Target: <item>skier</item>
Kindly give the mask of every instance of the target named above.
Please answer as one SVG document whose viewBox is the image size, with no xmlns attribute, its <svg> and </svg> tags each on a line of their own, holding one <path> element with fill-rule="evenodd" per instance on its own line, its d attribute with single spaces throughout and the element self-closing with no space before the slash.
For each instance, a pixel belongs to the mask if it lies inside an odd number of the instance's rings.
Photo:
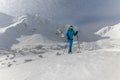
<svg viewBox="0 0 120 80">
<path fill-rule="evenodd" d="M 69 25 L 68 30 L 66 32 L 66 36 L 68 43 L 69 49 L 68 47 L 68 52 L 69 54 L 72 53 L 72 49 L 73 41 L 73 37 L 77 35 L 78 33 L 78 31 L 75 32 L 73 29 L 73 26 L 71 25 Z"/>
</svg>

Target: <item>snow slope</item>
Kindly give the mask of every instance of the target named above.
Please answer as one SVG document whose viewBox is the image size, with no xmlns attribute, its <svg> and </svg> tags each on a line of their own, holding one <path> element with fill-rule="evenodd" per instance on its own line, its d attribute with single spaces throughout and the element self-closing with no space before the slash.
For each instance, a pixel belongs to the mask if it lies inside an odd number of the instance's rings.
<svg viewBox="0 0 120 80">
<path fill-rule="evenodd" d="M 54 41 L 58 41 L 60 39 L 57 39 L 56 32 L 57 28 L 61 27 L 63 26 L 55 24 L 48 20 L 46 20 L 37 15 L 23 15 L 25 16 L 21 16 L 15 19 L 14 18 L 14 23 L 9 26 L 5 28 L 3 28 L 3 33 L 0 34 L 0 47 L 3 48 L 11 48 L 13 46 L 14 48 L 18 48 L 26 46 L 30 46 L 31 45 L 33 46 L 39 44 L 37 45 L 42 44 L 47 44 Z"/>
<path fill-rule="evenodd" d="M 85 52 L 78 54 L 77 53 L 69 55 L 67 54 L 59 56 L 56 56 L 56 51 L 44 54 L 43 53 L 43 57 L 38 57 L 38 55 L 33 55 L 17 57 L 10 59 L 9 60 L 9 56 L 7 60 L 4 60 L 3 58 L 2 62 L 0 62 L 4 68 L 0 68 L 0 80 L 49 80 L 47 79 L 52 80 L 120 80 L 120 62 L 119 64 L 120 58 L 120 51 L 106 50 L 99 50 L 97 51 Z M 47 54 L 49 55 L 46 55 Z M 7 66 L 4 66 L 5 65 Z"/>
<path fill-rule="evenodd" d="M 120 32 L 120 23 L 118 24 L 117 24 L 113 26 L 108 26 L 103 28 L 96 33 L 97 34 L 103 37 L 107 37 L 111 39 L 120 39 L 120 34 L 119 36 Z"/>
<path fill-rule="evenodd" d="M 15 50 L 0 50 L 0 80 L 52 80 L 120 80 L 119 74 L 120 76 L 120 47 L 119 42 L 120 44 L 119 35 L 119 24 L 116 25 L 111 27 L 106 27 L 102 29 L 95 33 L 96 35 L 102 37 L 97 41 L 96 41 L 89 43 L 85 42 L 81 42 L 80 48 L 82 52 L 77 54 L 78 46 L 77 42 L 74 42 L 73 50 L 73 54 L 67 54 L 67 49 L 65 49 L 65 44 L 62 44 L 58 41 L 60 40 L 57 36 L 55 31 L 63 26 L 55 24 L 47 20 L 43 19 L 39 16 L 35 15 L 25 15 L 14 19 L 14 23 L 4 28 L 2 33 L 0 33 L 0 47 L 3 48 L 10 48 Z M 58 52 L 63 55 L 59 55 L 61 54 L 56 55 Z M 82 35 L 84 39 L 84 35 L 80 34 L 80 36 Z M 63 53 L 63 52 L 66 54 L 62 54 Z M 90 51 L 87 50 L 92 50 Z"/>
<path fill-rule="evenodd" d="M 104 38 L 102 39 L 97 41 L 96 44 L 102 48 L 116 48 L 120 49 L 120 43 L 119 45 L 120 41 L 120 35 L 119 37 L 120 31 L 120 23 L 112 26 L 108 26 L 101 29 L 95 33 L 95 34 L 100 36 Z"/>
<path fill-rule="evenodd" d="M 13 19 L 14 19 L 14 17 L 0 12 L 0 28 L 5 27 L 11 24 Z"/>
<path fill-rule="evenodd" d="M 80 34 L 80 39 L 83 38 L 84 40 L 84 36 L 86 37 L 88 37 L 88 40 L 89 41 L 92 37 L 95 41 L 90 42 L 83 42 L 85 41 L 81 42 L 81 46 L 80 44 L 82 50 L 88 50 L 92 51 L 90 50 L 104 49 L 120 49 L 120 23 L 117 24 L 112 26 L 108 26 L 104 27 L 96 32 L 92 34 L 97 35 L 95 36 L 91 36 L 89 34 L 86 34 L 84 35 L 85 34 Z M 85 35 L 89 35 L 89 36 L 90 37 L 86 36 Z M 88 28 L 88 33 L 89 33 L 89 29 Z M 91 38 L 89 40 L 89 37 Z"/>
</svg>

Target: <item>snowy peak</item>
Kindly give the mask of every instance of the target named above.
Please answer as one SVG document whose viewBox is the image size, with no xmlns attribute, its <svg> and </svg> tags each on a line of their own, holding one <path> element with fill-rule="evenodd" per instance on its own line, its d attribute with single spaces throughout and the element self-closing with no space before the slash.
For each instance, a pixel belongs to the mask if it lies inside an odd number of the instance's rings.
<svg viewBox="0 0 120 80">
<path fill-rule="evenodd" d="M 18 18 L 13 19 L 13 23 L 20 22 L 18 21 L 24 20 L 28 17 L 25 15 L 24 16 L 16 17 Z"/>
<path fill-rule="evenodd" d="M 120 22 L 119 24 L 112 26 L 108 26 L 103 28 L 97 32 L 96 33 L 96 34 L 101 36 L 104 37 L 108 37 L 112 39 L 120 39 L 120 35 L 119 37 L 120 33 Z"/>
<path fill-rule="evenodd" d="M 40 33 L 41 34 L 46 32 L 46 35 L 46 36 L 50 36 L 48 35 L 47 34 L 51 34 L 48 32 L 51 32 L 57 29 L 57 27 L 61 27 L 58 25 L 53 23 L 48 20 L 46 20 L 40 17 L 41 16 L 29 15 L 23 15 L 25 16 L 21 16 L 13 20 L 14 23 L 7 27 L 6 33 L 7 32 L 10 30 L 11 30 L 11 27 L 13 30 L 13 27 L 15 32 L 17 29 L 19 33 L 20 31 L 19 30 L 24 29 L 21 33 L 27 32 L 26 33 L 26 34 L 34 30 L 36 31 L 33 33 L 32 34 L 36 33 L 34 34 Z"/>
<path fill-rule="evenodd" d="M 48 38 L 48 39 L 52 39 L 52 41 L 55 36 L 55 32 L 57 28 L 61 27 L 61 25 L 56 24 L 46 19 L 43 19 L 41 16 L 37 15 L 32 15 L 26 14 L 28 15 L 21 16 L 15 19 L 14 21 L 15 23 L 9 26 L 16 28 L 15 27 L 20 29 L 17 30 L 21 29 L 19 30 L 23 29 L 25 30 L 22 30 L 22 33 L 26 32 L 24 33 L 26 34 L 32 34 L 30 35 L 35 34 L 40 34 Z"/>
</svg>

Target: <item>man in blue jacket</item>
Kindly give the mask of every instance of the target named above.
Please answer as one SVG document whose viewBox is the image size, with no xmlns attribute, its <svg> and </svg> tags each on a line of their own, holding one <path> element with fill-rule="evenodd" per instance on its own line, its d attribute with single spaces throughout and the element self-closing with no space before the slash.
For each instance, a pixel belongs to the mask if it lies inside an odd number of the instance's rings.
<svg viewBox="0 0 120 80">
<path fill-rule="evenodd" d="M 71 24 L 66 32 L 66 37 L 68 42 L 69 50 L 68 48 L 68 53 L 72 53 L 72 49 L 73 41 L 73 37 L 77 35 L 78 33 L 78 31 L 75 32 L 73 29 L 73 26 Z"/>
</svg>

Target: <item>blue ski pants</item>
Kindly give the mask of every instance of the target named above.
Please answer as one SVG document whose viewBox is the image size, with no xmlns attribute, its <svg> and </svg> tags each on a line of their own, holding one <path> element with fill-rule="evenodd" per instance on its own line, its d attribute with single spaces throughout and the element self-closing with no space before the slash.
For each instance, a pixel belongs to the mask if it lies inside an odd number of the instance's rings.
<svg viewBox="0 0 120 80">
<path fill-rule="evenodd" d="M 68 40 L 68 53 L 72 53 L 72 50 L 73 40 Z"/>
</svg>

